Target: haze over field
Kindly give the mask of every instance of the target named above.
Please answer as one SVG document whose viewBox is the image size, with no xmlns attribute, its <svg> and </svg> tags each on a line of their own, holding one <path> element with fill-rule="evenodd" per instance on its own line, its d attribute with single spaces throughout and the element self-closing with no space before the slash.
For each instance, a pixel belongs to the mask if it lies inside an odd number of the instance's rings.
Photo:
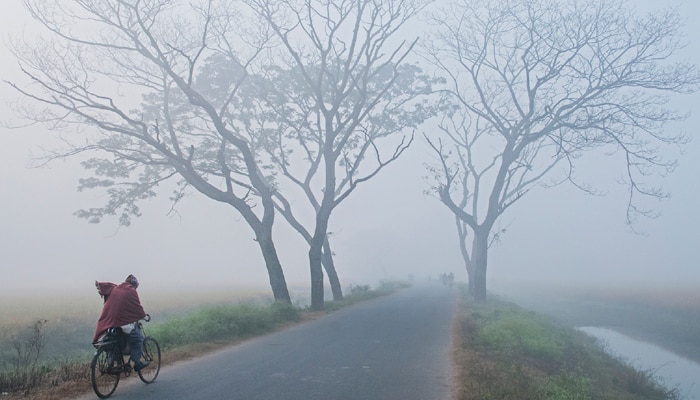
<svg viewBox="0 0 700 400">
<path fill-rule="evenodd" d="M 97 226 L 71 215 L 79 209 L 101 205 L 104 199 L 92 192 L 77 193 L 78 178 L 85 177 L 77 159 L 56 162 L 45 168 L 27 168 L 31 154 L 41 154 L 41 147 L 56 145 L 55 135 L 40 125 L 18 129 L 0 128 L 0 269 L 0 294 L 44 291 L 92 293 L 94 280 L 120 281 L 132 272 L 142 281 L 142 290 L 176 287 L 267 286 L 267 277 L 260 251 L 253 239 L 253 232 L 232 209 L 194 193 L 171 212 L 170 189 L 163 188 L 161 197 L 143 204 L 143 215 L 127 228 L 119 228 L 116 220 L 107 219 Z M 492 289 L 502 284 L 534 283 L 542 281 L 566 285 L 674 285 L 695 288 L 700 282 L 695 246 L 700 210 L 696 205 L 700 192 L 696 174 L 700 171 L 700 143 L 697 139 L 697 128 L 700 124 L 700 94 L 677 100 L 679 110 L 691 112 L 690 118 L 668 129 L 681 130 L 695 138 L 680 158 L 677 170 L 663 180 L 663 188 L 671 192 L 672 198 L 653 205 L 662 215 L 655 220 L 641 220 L 636 228 L 647 233 L 636 236 L 625 224 L 626 190 L 615 182 L 623 171 L 601 154 L 589 158 L 582 172 L 590 183 L 608 192 L 606 197 L 591 197 L 566 185 L 546 190 L 536 189 L 505 214 L 502 225 L 508 228 L 500 244 L 492 246 L 489 261 L 489 283 Z M 402 279 L 411 274 L 420 279 L 452 271 L 461 282 L 467 279 L 459 251 L 452 214 L 434 198 L 423 194 L 425 173 L 422 163 L 431 157 L 419 133 L 413 145 L 403 157 L 361 188 L 334 212 L 331 221 L 337 269 L 342 283 L 372 283 L 382 279 Z M 275 237 L 288 283 L 308 285 L 308 247 L 279 215 L 275 227 Z M 4 0 L 0 26 L 4 40 L 13 35 L 30 34 L 36 27 L 18 0 Z M 700 64 L 700 26 L 691 20 L 685 27 L 690 45 L 681 52 L 692 62 Z M 19 70 L 4 45 L 0 50 L 0 73 L 5 80 L 20 79 Z M 0 92 L 2 120 L 15 120 L 5 103 L 18 95 L 6 85 Z M 689 19 L 698 14 L 699 5 L 673 1 Z M 654 5 L 652 1 L 632 3 Z"/>
</svg>

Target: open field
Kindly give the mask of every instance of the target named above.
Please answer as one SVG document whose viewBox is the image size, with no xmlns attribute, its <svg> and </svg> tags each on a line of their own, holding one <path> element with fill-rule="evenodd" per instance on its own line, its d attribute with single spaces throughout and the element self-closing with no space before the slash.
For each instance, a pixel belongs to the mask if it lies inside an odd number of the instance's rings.
<svg viewBox="0 0 700 400">
<path fill-rule="evenodd" d="M 42 293 L 0 298 L 0 372 L 12 366 L 16 351 L 12 346 L 13 338 L 21 338 L 31 332 L 30 328 L 37 321 L 44 321 L 43 328 L 46 338 L 46 345 L 39 361 L 48 363 L 89 357 L 94 350 L 91 343 L 95 325 L 101 311 L 102 300 L 94 290 L 86 293 L 57 294 L 53 293 Z M 206 288 L 204 289 L 172 290 L 140 290 L 140 296 L 145 309 L 153 318 L 155 323 L 205 305 L 230 304 L 246 301 L 261 304 L 269 304 L 273 301 L 265 289 L 247 288 Z"/>
</svg>

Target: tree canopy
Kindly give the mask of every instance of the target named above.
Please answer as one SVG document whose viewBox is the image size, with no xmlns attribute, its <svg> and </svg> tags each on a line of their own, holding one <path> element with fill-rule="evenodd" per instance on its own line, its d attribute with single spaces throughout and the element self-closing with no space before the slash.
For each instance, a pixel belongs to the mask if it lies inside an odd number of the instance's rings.
<svg viewBox="0 0 700 400">
<path fill-rule="evenodd" d="M 468 0 L 453 2 L 432 18 L 433 34 L 423 51 L 449 83 L 444 91 L 451 104 L 451 111 L 442 116 L 437 129 L 442 135 L 426 135 L 440 162 L 431 165 L 432 189 L 457 218 L 461 241 L 466 239 L 467 229 L 474 235 L 470 255 L 463 251 L 475 296 L 485 299 L 487 254 L 497 220 L 533 187 L 568 182 L 591 193 L 595 189 L 576 177 L 577 160 L 595 150 L 602 149 L 623 159 L 629 196 L 627 216 L 631 224 L 638 214 L 650 215 L 651 211 L 638 206 L 639 196 L 660 197 L 665 195 L 648 176 L 669 173 L 676 164 L 663 153 L 664 146 L 685 144 L 687 137 L 666 130 L 666 124 L 685 117 L 666 106 L 669 94 L 696 92 L 700 80 L 696 66 L 673 60 L 681 44 L 681 23 L 679 14 L 672 9 L 640 17 L 628 9 L 626 3 L 577 0 L 554 2 L 535 0 L 512 0 L 486 3 Z"/>
<path fill-rule="evenodd" d="M 159 194 L 158 187 L 168 180 L 175 180 L 174 204 L 193 189 L 213 200 L 231 205 L 253 230 L 264 257 L 275 299 L 290 301 L 283 272 L 272 237 L 276 208 L 309 241 L 312 284 L 312 308 L 323 307 L 323 275 L 320 261 L 324 246 L 328 270 L 335 288 L 339 288 L 332 261 L 327 229 L 331 212 L 363 182 L 372 178 L 403 153 L 413 139 L 410 132 L 428 116 L 426 101 L 417 98 L 430 92 L 430 79 L 415 66 L 404 62 L 416 43 L 394 39 L 404 24 L 421 10 L 422 2 L 396 1 L 377 3 L 369 0 L 345 2 L 307 0 L 294 2 L 246 1 L 232 5 L 229 1 L 207 0 L 192 3 L 166 0 L 148 2 L 116 0 L 63 2 L 26 0 L 26 4 L 35 19 L 49 32 L 48 41 L 16 44 L 15 53 L 29 84 L 9 83 L 28 100 L 23 117 L 67 134 L 67 149 L 48 155 L 48 159 L 84 154 L 91 155 L 82 165 L 92 175 L 80 181 L 80 189 L 104 189 L 109 196 L 106 205 L 76 212 L 78 216 L 97 223 L 107 216 L 117 216 L 120 224 L 127 225 L 140 214 L 139 202 Z M 301 189 L 317 217 L 312 225 L 297 221 L 279 181 L 281 176 Z"/>
</svg>

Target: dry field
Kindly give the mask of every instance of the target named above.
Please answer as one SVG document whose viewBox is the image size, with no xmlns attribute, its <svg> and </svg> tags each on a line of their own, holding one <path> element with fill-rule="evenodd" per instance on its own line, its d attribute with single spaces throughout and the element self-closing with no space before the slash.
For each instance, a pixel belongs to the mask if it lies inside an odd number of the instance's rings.
<svg viewBox="0 0 700 400">
<path fill-rule="evenodd" d="M 89 356 L 94 350 L 91 343 L 94 327 L 101 311 L 102 301 L 94 290 L 57 294 L 53 293 L 44 293 L 7 296 L 0 298 L 0 370 L 11 368 L 17 353 L 12 342 L 30 333 L 30 328 L 37 320 L 46 321 L 43 325 L 46 343 L 41 362 L 63 361 L 67 359 L 82 359 Z M 157 321 L 179 314 L 203 305 L 244 302 L 271 302 L 271 296 L 265 289 L 245 287 L 231 289 L 214 287 L 184 290 L 164 289 L 139 290 L 144 309 Z"/>
</svg>

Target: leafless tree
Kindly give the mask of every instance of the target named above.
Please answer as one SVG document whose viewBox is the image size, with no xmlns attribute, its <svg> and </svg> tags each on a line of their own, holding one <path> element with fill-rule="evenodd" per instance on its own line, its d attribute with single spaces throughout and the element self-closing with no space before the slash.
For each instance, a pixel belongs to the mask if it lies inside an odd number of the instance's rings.
<svg viewBox="0 0 700 400">
<path fill-rule="evenodd" d="M 668 9 L 642 17 L 636 16 L 621 1 L 573 0 L 566 1 L 528 0 L 483 1 L 459 0 L 432 17 L 434 35 L 422 50 L 449 82 L 446 92 L 454 105 L 439 124 L 439 134 L 425 136 L 438 157 L 430 166 L 431 189 L 471 233 L 472 247 L 466 258 L 471 286 L 476 299 L 485 301 L 488 245 L 501 232 L 494 229 L 499 218 L 534 186 L 569 182 L 584 190 L 594 192 L 594 188 L 578 180 L 575 171 L 577 158 L 600 148 L 623 159 L 629 196 L 627 216 L 630 225 L 638 215 L 649 215 L 653 211 L 639 206 L 640 197 L 660 198 L 667 195 L 653 184 L 652 175 L 669 173 L 676 163 L 661 151 L 668 146 L 685 144 L 687 138 L 679 134 L 670 134 L 664 129 L 668 123 L 685 117 L 666 106 L 669 94 L 697 91 L 699 79 L 697 67 L 672 60 L 681 45 L 681 19 L 676 10 Z"/>
<path fill-rule="evenodd" d="M 311 228 L 296 220 L 289 204 L 280 197 L 278 205 L 283 215 L 302 231 L 310 244 L 309 257 L 312 290 L 311 307 L 316 310 L 323 307 L 323 277 L 322 263 L 332 261 L 328 237 L 329 220 L 333 210 L 362 183 L 374 177 L 407 149 L 414 137 L 403 132 L 418 126 L 428 115 L 428 105 L 419 96 L 430 92 L 430 81 L 417 67 L 406 62 L 416 43 L 404 41 L 399 35 L 400 29 L 423 8 L 422 2 L 409 0 L 376 1 L 372 0 L 325 1 L 305 0 L 294 1 L 244 0 L 260 18 L 268 23 L 281 45 L 276 56 L 286 61 L 277 69 L 271 69 L 269 73 L 275 82 L 275 96 L 269 96 L 268 105 L 279 118 L 277 139 L 270 143 L 269 152 L 283 175 L 303 192 L 311 205 L 315 218 Z M 389 140 L 389 146 L 379 146 L 378 141 Z"/>
<path fill-rule="evenodd" d="M 106 190 L 110 200 L 102 207 L 79 211 L 76 215 L 97 223 L 106 216 L 118 215 L 120 224 L 129 225 L 133 216 L 140 216 L 139 201 L 156 196 L 158 186 L 171 179 L 178 181 L 172 199 L 176 203 L 192 188 L 213 200 L 231 205 L 251 227 L 264 259 L 275 300 L 290 302 L 285 277 L 271 236 L 275 213 L 273 197 L 275 190 L 272 177 L 266 175 L 257 156 L 260 131 L 264 128 L 244 121 L 245 103 L 241 89 L 251 68 L 255 68 L 259 55 L 269 49 L 270 28 L 223 0 L 205 0 L 192 2 L 165 0 L 142 1 L 136 0 L 25 0 L 26 7 L 48 33 L 35 43 L 16 43 L 14 52 L 28 82 L 9 83 L 28 100 L 18 107 L 28 120 L 45 124 L 51 129 L 65 133 L 67 148 L 47 155 L 47 160 L 81 154 L 92 155 L 82 165 L 94 175 L 80 181 L 80 189 L 101 188 Z M 212 70 L 213 60 L 226 60 L 227 71 Z M 228 79 L 216 81 L 215 72 L 223 73 Z M 212 91 L 212 84 L 226 84 Z"/>
</svg>

